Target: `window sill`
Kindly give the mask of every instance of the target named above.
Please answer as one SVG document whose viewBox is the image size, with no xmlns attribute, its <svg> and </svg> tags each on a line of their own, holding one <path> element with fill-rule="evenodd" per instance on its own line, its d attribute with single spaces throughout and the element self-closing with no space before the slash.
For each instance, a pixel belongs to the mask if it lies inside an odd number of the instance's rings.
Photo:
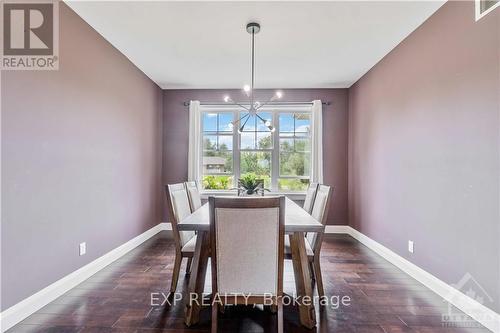
<svg viewBox="0 0 500 333">
<path fill-rule="evenodd" d="M 208 191 L 203 191 L 200 193 L 201 199 L 207 200 L 209 196 L 235 196 L 237 195 L 237 191 L 231 190 L 206 190 Z M 267 192 L 266 191 L 265 196 L 280 195 L 284 195 L 290 199 L 293 200 L 305 200 L 306 194 L 305 192 Z"/>
</svg>

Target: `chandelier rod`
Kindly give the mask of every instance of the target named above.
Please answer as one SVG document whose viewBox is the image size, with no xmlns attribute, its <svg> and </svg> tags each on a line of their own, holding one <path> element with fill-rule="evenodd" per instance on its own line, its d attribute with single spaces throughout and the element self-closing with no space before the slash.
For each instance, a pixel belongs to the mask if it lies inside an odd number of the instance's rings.
<svg viewBox="0 0 500 333">
<path fill-rule="evenodd" d="M 252 38 L 251 47 L 252 51 L 251 56 L 251 93 L 251 107 L 253 107 L 254 103 L 254 75 L 255 55 L 254 45 L 255 41 L 255 28 L 252 28 Z"/>
<path fill-rule="evenodd" d="M 248 116 L 243 124 L 240 128 L 240 129 L 238 130 L 243 131 L 246 124 L 251 117 L 250 118 L 250 114 L 247 114 L 247 116 Z M 242 119 L 246 117 L 243 117 L 239 119 L 240 124 L 241 123 Z"/>
</svg>

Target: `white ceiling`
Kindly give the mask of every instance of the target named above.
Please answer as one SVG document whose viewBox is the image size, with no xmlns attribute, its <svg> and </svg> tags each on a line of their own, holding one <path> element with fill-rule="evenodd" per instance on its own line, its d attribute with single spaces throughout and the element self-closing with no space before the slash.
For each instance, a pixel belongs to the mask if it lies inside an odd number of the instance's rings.
<svg viewBox="0 0 500 333">
<path fill-rule="evenodd" d="M 256 88 L 338 88 L 349 87 L 440 7 L 445 1 L 407 1 L 265 2 L 178 2 L 156 1 L 149 2 L 129 1 L 67 1 L 68 5 L 139 68 L 162 88 L 239 88 L 250 80 L 250 36 L 244 28 L 249 21 L 258 21 L 262 27 L 261 31 L 256 37 Z"/>
</svg>

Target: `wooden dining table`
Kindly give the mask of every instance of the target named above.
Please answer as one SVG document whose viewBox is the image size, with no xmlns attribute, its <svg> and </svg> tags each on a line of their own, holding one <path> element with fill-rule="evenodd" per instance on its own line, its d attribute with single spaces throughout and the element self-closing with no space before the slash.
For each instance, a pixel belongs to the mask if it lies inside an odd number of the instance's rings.
<svg viewBox="0 0 500 333">
<path fill-rule="evenodd" d="M 197 231 L 197 236 L 196 245 L 191 267 L 191 272 L 188 285 L 188 295 L 185 307 L 185 323 L 188 327 L 199 322 L 199 316 L 201 308 L 201 302 L 190 300 L 201 300 L 203 297 L 210 248 L 209 239 L 209 209 L 208 202 L 178 224 L 179 231 Z M 305 244 L 305 233 L 310 232 L 316 232 L 320 233 L 324 232 L 324 225 L 312 217 L 312 216 L 290 199 L 286 198 L 285 213 L 285 232 L 290 239 L 290 244 L 292 255 L 293 268 L 296 288 L 296 297 L 300 299 L 313 299 L 312 279 L 309 268 L 309 264 Z M 301 324 L 308 328 L 312 328 L 316 326 L 316 322 L 314 306 L 313 302 L 298 302 L 300 320 Z"/>
</svg>

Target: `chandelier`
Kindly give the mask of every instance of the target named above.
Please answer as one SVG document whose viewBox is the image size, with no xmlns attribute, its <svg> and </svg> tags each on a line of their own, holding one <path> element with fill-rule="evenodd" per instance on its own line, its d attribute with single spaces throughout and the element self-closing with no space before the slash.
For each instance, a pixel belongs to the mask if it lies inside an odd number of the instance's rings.
<svg viewBox="0 0 500 333">
<path fill-rule="evenodd" d="M 254 68 L 255 64 L 255 36 L 260 30 L 260 24 L 253 22 L 247 24 L 246 30 L 251 36 L 251 85 L 245 84 L 243 88 L 244 91 L 249 100 L 248 106 L 233 101 L 229 95 L 224 96 L 224 102 L 231 105 L 237 106 L 247 111 L 248 112 L 237 120 L 232 122 L 229 124 L 230 128 L 238 125 L 238 133 L 242 133 L 247 122 L 253 116 L 257 117 L 271 132 L 275 132 L 275 128 L 270 121 L 263 118 L 258 114 L 259 109 L 268 104 L 278 99 L 282 98 L 283 95 L 281 91 L 276 91 L 274 95 L 266 102 L 262 103 L 254 99 L 254 84 L 255 72 Z"/>
</svg>

